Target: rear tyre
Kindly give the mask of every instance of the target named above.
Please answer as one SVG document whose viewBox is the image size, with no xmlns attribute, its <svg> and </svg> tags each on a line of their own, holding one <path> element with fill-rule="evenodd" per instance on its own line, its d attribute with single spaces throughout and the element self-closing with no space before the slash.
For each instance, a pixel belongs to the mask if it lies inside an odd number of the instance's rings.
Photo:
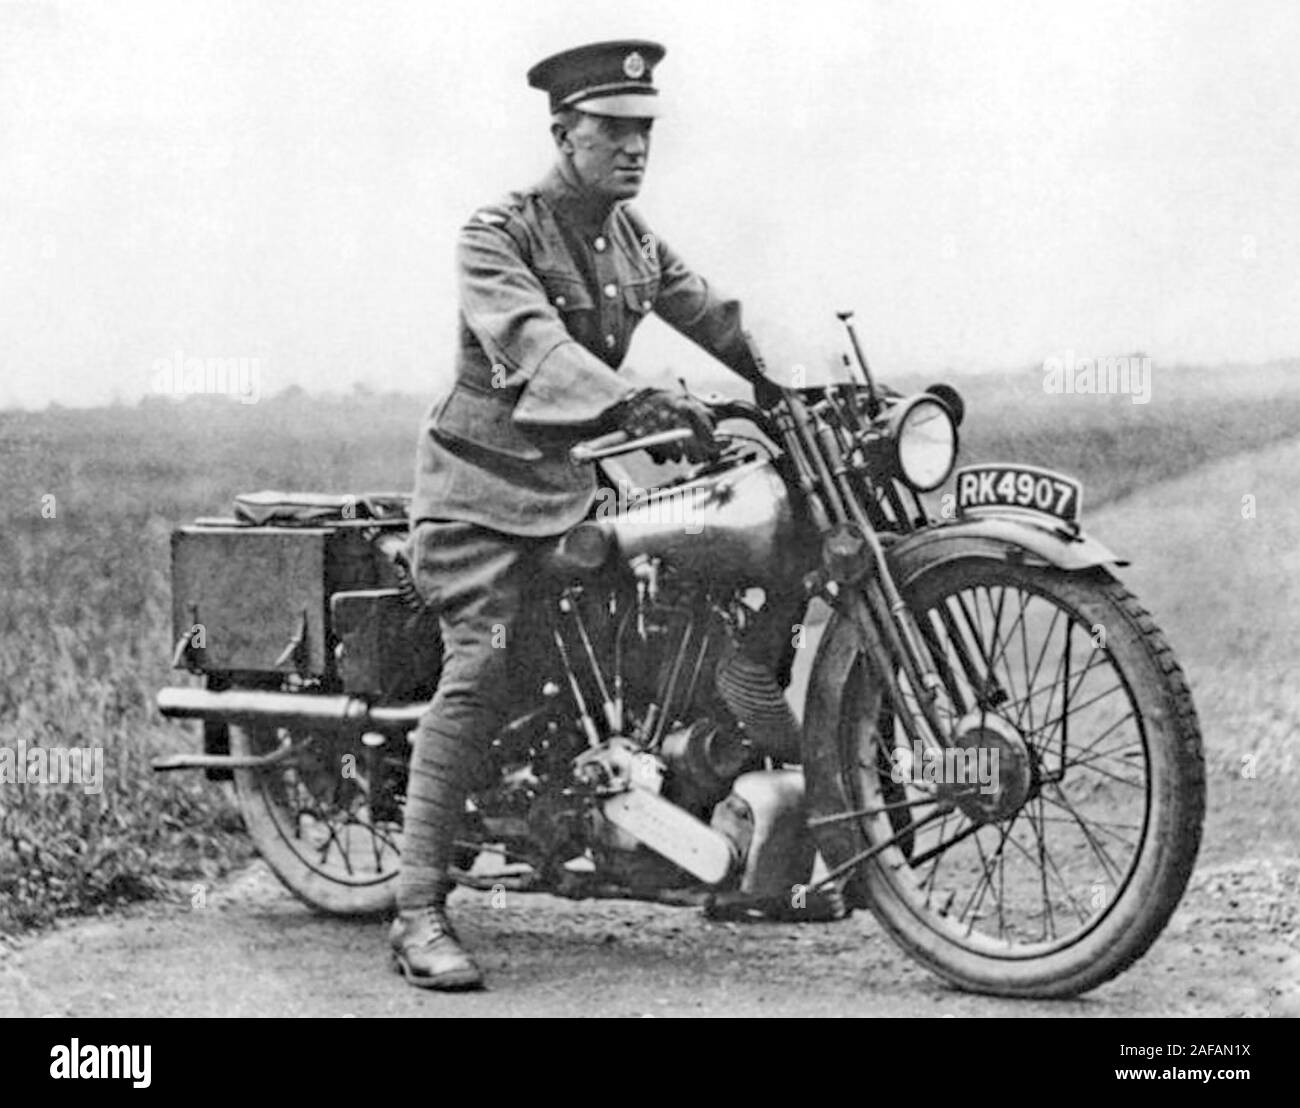
<svg viewBox="0 0 1300 1108">
<path fill-rule="evenodd" d="M 295 754 L 269 767 L 234 769 L 234 785 L 240 810 L 255 847 L 282 883 L 298 898 L 320 911 L 343 916 L 374 917 L 390 914 L 395 904 L 396 879 L 400 866 L 398 845 L 402 819 L 397 799 L 372 790 L 373 753 L 354 736 L 294 732 L 265 724 L 230 728 L 231 753 L 237 756 L 266 755 L 277 749 L 287 735 L 295 741 Z"/>
</svg>

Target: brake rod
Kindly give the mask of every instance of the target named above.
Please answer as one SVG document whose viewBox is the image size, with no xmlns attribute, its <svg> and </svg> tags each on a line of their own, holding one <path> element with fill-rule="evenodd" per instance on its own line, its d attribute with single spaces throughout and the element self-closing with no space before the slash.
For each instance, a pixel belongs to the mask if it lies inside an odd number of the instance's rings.
<svg viewBox="0 0 1300 1108">
<path fill-rule="evenodd" d="M 909 824 L 903 831 L 897 832 L 885 840 L 854 855 L 848 860 L 832 869 L 819 881 L 810 887 L 810 891 L 818 890 L 836 881 L 843 875 L 864 862 L 869 861 L 907 836 L 914 835 L 915 831 L 935 821 L 948 815 L 951 809 L 945 809 L 927 815 Z"/>
<path fill-rule="evenodd" d="M 850 810 L 829 815 L 809 818 L 806 823 L 809 828 L 823 826 L 865 816 L 872 816 L 895 811 L 921 807 L 928 805 L 946 803 L 936 795 L 927 795 L 915 800 L 901 801 L 868 808 Z M 953 805 L 949 802 L 947 810 L 952 811 Z"/>
</svg>

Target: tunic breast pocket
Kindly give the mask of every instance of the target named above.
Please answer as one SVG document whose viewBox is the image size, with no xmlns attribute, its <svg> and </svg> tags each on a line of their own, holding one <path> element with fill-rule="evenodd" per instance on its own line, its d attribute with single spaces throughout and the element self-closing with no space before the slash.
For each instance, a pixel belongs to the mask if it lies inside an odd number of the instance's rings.
<svg viewBox="0 0 1300 1108">
<path fill-rule="evenodd" d="M 580 341 L 588 340 L 595 331 L 595 304 L 583 281 L 573 273 L 546 271 L 537 273 L 550 304 L 559 313 L 571 335 Z"/>
<path fill-rule="evenodd" d="M 623 293 L 625 307 L 633 316 L 634 320 L 639 317 L 643 317 L 653 310 L 659 290 L 659 279 L 655 277 L 638 279 L 624 284 Z"/>
</svg>

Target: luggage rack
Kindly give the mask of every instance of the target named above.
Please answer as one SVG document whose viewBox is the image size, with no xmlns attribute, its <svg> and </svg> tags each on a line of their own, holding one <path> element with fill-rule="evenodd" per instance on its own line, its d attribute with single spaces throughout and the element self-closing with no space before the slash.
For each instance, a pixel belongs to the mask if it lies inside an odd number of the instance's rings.
<svg viewBox="0 0 1300 1108">
<path fill-rule="evenodd" d="M 261 492 L 236 495 L 232 515 L 198 517 L 192 524 L 197 527 L 326 527 L 332 529 L 362 529 L 406 527 L 409 523 L 410 493 L 374 492 L 360 494 L 307 493 L 266 490 Z"/>
<path fill-rule="evenodd" d="M 379 608 L 390 603 L 398 615 L 407 616 L 404 550 L 408 529 L 409 495 L 397 493 L 344 494 L 267 491 L 236 495 L 229 515 L 202 517 L 172 532 L 172 666 L 225 681 L 233 674 L 277 675 L 308 680 L 333 680 L 339 675 L 343 629 L 370 619 Z M 364 653 L 359 646 L 349 654 L 349 664 Z M 333 608 L 346 608 L 337 627 Z"/>
</svg>

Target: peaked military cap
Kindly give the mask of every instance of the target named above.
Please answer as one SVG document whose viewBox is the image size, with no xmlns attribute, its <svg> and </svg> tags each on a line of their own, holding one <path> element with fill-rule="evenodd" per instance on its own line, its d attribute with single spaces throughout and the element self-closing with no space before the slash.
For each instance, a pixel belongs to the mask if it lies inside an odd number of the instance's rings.
<svg viewBox="0 0 1300 1108">
<path fill-rule="evenodd" d="M 552 113 L 568 107 L 596 115 L 635 118 L 654 118 L 659 114 L 658 93 L 652 82 L 652 71 L 666 53 L 665 48 L 657 43 L 641 40 L 621 40 L 596 43 L 574 48 L 548 57 L 531 68 L 527 75 L 529 85 L 549 93 Z"/>
</svg>

